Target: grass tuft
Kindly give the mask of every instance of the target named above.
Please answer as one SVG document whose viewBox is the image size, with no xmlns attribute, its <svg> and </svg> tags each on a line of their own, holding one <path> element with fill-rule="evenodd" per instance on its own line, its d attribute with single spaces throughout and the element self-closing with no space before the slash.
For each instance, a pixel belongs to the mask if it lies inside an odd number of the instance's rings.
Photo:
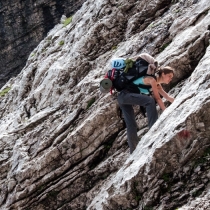
<svg viewBox="0 0 210 210">
<path fill-rule="evenodd" d="M 87 105 L 86 109 L 90 108 L 95 101 L 95 98 L 93 98 L 89 100 Z"/>
<path fill-rule="evenodd" d="M 64 21 L 63 25 L 66 26 L 72 22 L 72 16 L 68 18 Z"/>
<path fill-rule="evenodd" d="M 9 91 L 11 88 L 12 87 L 8 87 L 4 89 L 0 92 L 0 97 L 2 97 L 6 95 Z"/>
<path fill-rule="evenodd" d="M 59 43 L 60 46 L 64 45 L 64 41 L 62 39 Z"/>
</svg>

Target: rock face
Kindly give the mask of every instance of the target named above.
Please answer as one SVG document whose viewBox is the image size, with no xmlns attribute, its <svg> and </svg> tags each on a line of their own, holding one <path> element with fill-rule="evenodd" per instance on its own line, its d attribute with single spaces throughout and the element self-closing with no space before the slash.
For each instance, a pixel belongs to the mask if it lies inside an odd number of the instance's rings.
<svg viewBox="0 0 210 210">
<path fill-rule="evenodd" d="M 169 1 L 163 0 L 139 1 L 125 0 L 115 1 L 87 0 L 79 11 L 75 13 L 70 24 L 65 27 L 62 23 L 55 26 L 34 50 L 29 57 L 25 66 L 17 77 L 9 81 L 1 90 L 0 117 L 0 152 L 0 209 L 5 210 L 15 209 L 52 210 L 81 209 L 98 210 L 126 210 L 130 209 L 139 210 L 151 209 L 156 210 L 179 209 L 209 209 L 210 147 L 210 74 L 209 70 L 210 60 L 209 33 L 210 25 L 209 0 L 196 0 Z M 176 69 L 175 78 L 170 86 L 164 87 L 177 99 L 161 115 L 152 128 L 148 132 L 146 120 L 136 111 L 136 117 L 139 127 L 139 135 L 140 141 L 134 153 L 130 156 L 126 138 L 126 130 L 122 121 L 117 115 L 115 98 L 107 94 L 99 93 L 99 83 L 108 69 L 111 58 L 120 56 L 133 57 L 142 52 L 147 52 L 156 57 L 160 64 L 169 65 Z"/>
<path fill-rule="evenodd" d="M 40 0 L 29 0 L 25 1 L 19 0 L 13 0 L 9 1 L 2 1 L 0 4 L 0 62 L 1 66 L 0 75 L 0 87 L 2 87 L 12 76 L 16 76 L 21 70 L 24 66 L 26 62 L 27 58 L 30 53 L 47 34 L 56 24 L 58 24 L 61 17 L 64 14 L 69 17 L 77 10 L 78 10 L 85 1 L 86 0 L 66 0 L 68 1 L 60 0 L 50 0 L 46 1 Z"/>
</svg>

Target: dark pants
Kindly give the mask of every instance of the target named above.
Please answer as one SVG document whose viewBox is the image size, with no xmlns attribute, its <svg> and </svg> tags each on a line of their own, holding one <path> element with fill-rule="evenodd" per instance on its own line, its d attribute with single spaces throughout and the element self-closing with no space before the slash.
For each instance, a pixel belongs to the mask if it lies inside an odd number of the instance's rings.
<svg viewBox="0 0 210 210">
<path fill-rule="evenodd" d="M 137 126 L 134 113 L 133 106 L 131 105 L 137 105 L 144 106 L 146 109 L 149 127 L 150 128 L 151 128 L 158 118 L 158 115 L 154 98 L 153 98 L 149 96 L 135 93 L 131 93 L 126 91 L 122 91 L 118 96 L 117 100 L 122 111 L 126 125 L 127 129 L 127 134 L 128 144 L 130 149 L 130 153 L 132 153 L 135 149 L 139 141 L 137 134 Z"/>
</svg>

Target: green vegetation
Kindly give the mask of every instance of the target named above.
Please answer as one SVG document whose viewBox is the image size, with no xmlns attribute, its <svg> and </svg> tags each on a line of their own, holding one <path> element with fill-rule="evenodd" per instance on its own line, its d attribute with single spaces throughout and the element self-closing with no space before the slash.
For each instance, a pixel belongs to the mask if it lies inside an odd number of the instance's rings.
<svg viewBox="0 0 210 210">
<path fill-rule="evenodd" d="M 110 49 L 113 50 L 117 50 L 117 46 L 114 46 Z"/>
<path fill-rule="evenodd" d="M 106 151 L 107 153 L 111 147 L 112 147 L 115 140 L 115 138 L 113 138 L 109 139 L 104 145 L 104 147 Z"/>
<path fill-rule="evenodd" d="M 210 157 L 210 147 L 208 147 L 204 152 L 202 156 L 200 158 L 196 159 L 195 164 L 194 162 L 194 167 L 196 167 L 201 164 L 203 164 L 208 161 L 209 161 Z"/>
<path fill-rule="evenodd" d="M 12 87 L 8 87 L 4 89 L 0 92 L 0 97 L 2 97 L 6 95 L 9 91 L 11 88 Z"/>
<path fill-rule="evenodd" d="M 137 202 L 140 201 L 141 197 L 141 195 L 137 195 L 136 194 L 135 199 Z"/>
<path fill-rule="evenodd" d="M 204 190 L 198 190 L 192 193 L 192 197 L 197 197 L 201 195 L 203 191 Z"/>
<path fill-rule="evenodd" d="M 180 11 L 180 9 L 178 9 L 174 11 L 176 12 L 174 13 L 179 13 Z"/>
<path fill-rule="evenodd" d="M 105 149 L 109 150 L 112 146 L 111 144 L 104 144 Z"/>
<path fill-rule="evenodd" d="M 89 100 L 87 105 L 86 109 L 90 108 L 95 101 L 95 98 L 93 98 Z"/>
<path fill-rule="evenodd" d="M 64 41 L 62 39 L 59 43 L 60 46 L 64 45 Z"/>
<path fill-rule="evenodd" d="M 166 47 L 168 47 L 171 42 L 170 42 L 163 44 L 160 48 L 160 52 L 164 51 Z"/>
<path fill-rule="evenodd" d="M 167 173 L 165 173 L 164 175 L 163 173 L 162 179 L 166 182 L 168 182 L 170 179 L 171 174 Z"/>
<path fill-rule="evenodd" d="M 37 192 L 41 192 L 47 187 L 44 185 L 40 185 L 42 186 L 38 186 L 37 191 Z"/>
<path fill-rule="evenodd" d="M 153 210 L 153 207 L 147 206 L 146 206 L 142 209 L 147 210 Z"/>
<path fill-rule="evenodd" d="M 47 51 L 47 48 L 42 48 L 41 52 L 43 52 Z"/>
<path fill-rule="evenodd" d="M 63 24 L 65 27 L 72 22 L 72 18 L 74 17 L 70 16 L 72 17 L 67 18 L 64 22 Z"/>
<path fill-rule="evenodd" d="M 60 192 L 56 191 L 53 190 L 49 192 L 48 195 L 49 196 L 55 198 L 56 198 L 59 193 Z"/>
<path fill-rule="evenodd" d="M 175 4 L 179 1 L 177 0 L 171 0 L 173 1 L 170 3 Z"/>
<path fill-rule="evenodd" d="M 148 28 L 152 28 L 156 26 L 154 25 L 156 24 L 152 23 L 148 26 Z"/>
<path fill-rule="evenodd" d="M 138 182 L 136 181 L 134 181 L 132 188 L 132 193 L 134 197 L 134 199 L 138 202 L 141 200 L 142 196 L 139 192 L 137 188 L 138 186 Z"/>
</svg>

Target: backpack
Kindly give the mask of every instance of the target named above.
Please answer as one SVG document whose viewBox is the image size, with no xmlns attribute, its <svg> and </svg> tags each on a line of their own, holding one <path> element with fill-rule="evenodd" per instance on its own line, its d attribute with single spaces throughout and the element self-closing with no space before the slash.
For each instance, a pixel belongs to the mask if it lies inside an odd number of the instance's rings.
<svg viewBox="0 0 210 210">
<path fill-rule="evenodd" d="M 143 76 L 147 75 L 152 76 L 156 78 L 154 75 L 148 74 L 148 69 L 149 63 L 145 60 L 140 57 L 135 60 L 134 62 L 132 59 L 128 59 L 118 58 L 111 61 L 111 65 L 112 69 L 107 72 L 105 78 L 105 80 L 100 84 L 102 85 L 110 83 L 109 84 L 109 85 L 105 87 L 107 91 L 109 89 L 112 95 L 112 90 L 114 89 L 119 92 L 123 90 L 124 89 L 128 89 L 132 92 L 139 92 L 138 87 L 138 86 L 132 83 L 135 80 Z M 146 88 L 148 89 L 152 87 L 151 86 L 145 85 L 139 85 L 139 87 Z M 108 81 L 109 78 L 109 83 Z"/>
</svg>

